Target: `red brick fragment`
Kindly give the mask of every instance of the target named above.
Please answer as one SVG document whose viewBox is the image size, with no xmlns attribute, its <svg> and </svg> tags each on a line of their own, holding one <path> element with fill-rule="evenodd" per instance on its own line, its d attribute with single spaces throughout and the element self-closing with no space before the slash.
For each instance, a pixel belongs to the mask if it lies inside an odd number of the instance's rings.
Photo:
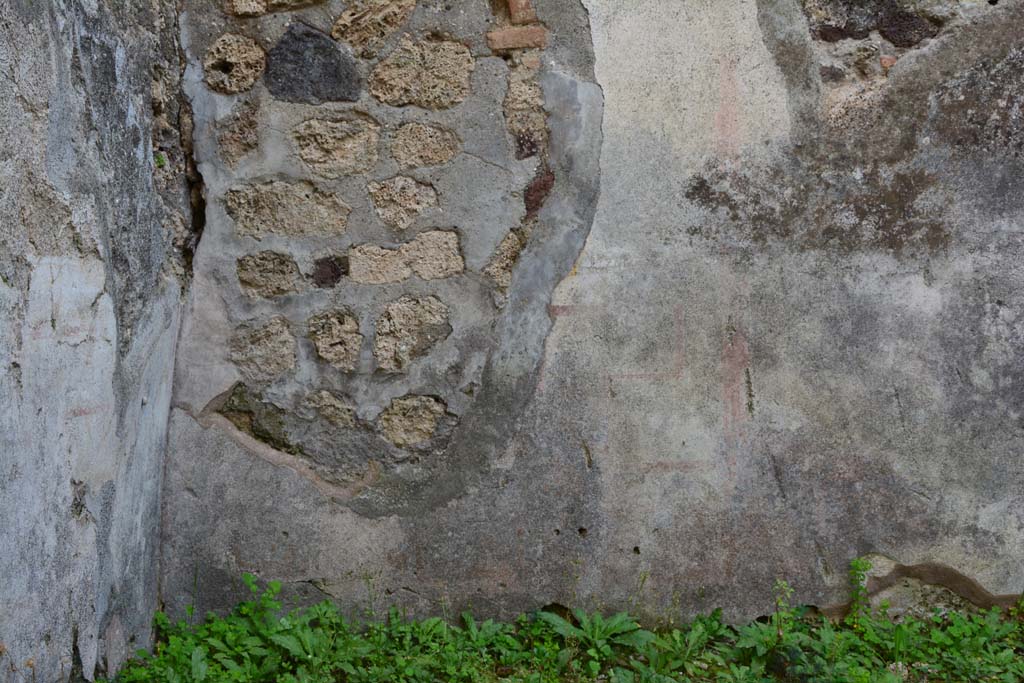
<svg viewBox="0 0 1024 683">
<path fill-rule="evenodd" d="M 510 27 L 489 32 L 487 36 L 488 45 L 494 51 L 500 51 L 527 48 L 545 48 L 547 43 L 547 29 L 540 25 Z"/>
<path fill-rule="evenodd" d="M 529 24 L 537 21 L 537 15 L 532 5 L 531 0 L 508 0 L 508 4 L 511 20 L 513 24 Z"/>
<path fill-rule="evenodd" d="M 555 174 L 544 164 L 538 171 L 536 176 L 526 188 L 524 194 L 524 202 L 526 210 L 526 221 L 536 217 L 549 195 L 553 187 L 555 180 Z"/>
</svg>

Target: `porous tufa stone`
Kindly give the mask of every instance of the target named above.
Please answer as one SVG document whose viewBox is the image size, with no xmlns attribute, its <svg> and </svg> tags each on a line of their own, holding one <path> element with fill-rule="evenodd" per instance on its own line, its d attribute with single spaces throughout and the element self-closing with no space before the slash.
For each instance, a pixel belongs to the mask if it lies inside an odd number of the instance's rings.
<svg viewBox="0 0 1024 683">
<path fill-rule="evenodd" d="M 388 304 L 377 322 L 374 346 L 374 355 L 379 369 L 391 372 L 403 372 L 415 358 L 425 355 L 438 343 L 449 336 L 452 330 L 449 320 L 449 308 L 435 296 L 415 297 L 406 295 Z"/>
<path fill-rule="evenodd" d="M 341 235 L 346 231 L 350 207 L 333 194 L 322 190 L 307 182 L 272 181 L 267 183 L 237 187 L 228 191 L 225 197 L 226 211 L 233 220 L 238 234 L 260 240 L 267 234 L 295 237 L 325 237 Z"/>
<path fill-rule="evenodd" d="M 511 284 L 513 269 L 526 242 L 517 230 L 512 230 L 503 239 L 496 250 L 489 263 L 483 272 L 490 277 L 501 290 L 507 290 Z"/>
<path fill-rule="evenodd" d="M 229 118 L 221 124 L 218 139 L 218 144 L 221 157 L 229 167 L 234 168 L 239 161 L 255 149 L 258 145 L 259 135 L 257 107 L 251 103 L 245 103 L 232 112 Z"/>
<path fill-rule="evenodd" d="M 311 119 L 300 124 L 292 131 L 292 138 L 298 150 L 299 157 L 316 173 L 327 178 L 333 178 L 367 172 L 377 163 L 380 126 L 372 119 L 364 115 L 336 120 Z"/>
<path fill-rule="evenodd" d="M 404 168 L 411 168 L 440 165 L 448 162 L 458 154 L 460 149 L 459 139 L 453 132 L 438 126 L 418 123 L 409 123 L 400 127 L 396 133 L 391 145 L 392 157 Z"/>
<path fill-rule="evenodd" d="M 388 249 L 373 245 L 358 245 L 349 250 L 349 263 L 350 277 L 353 281 L 364 284 L 384 284 L 404 281 L 414 274 L 425 280 L 442 279 L 463 272 L 465 266 L 460 250 L 458 234 L 452 231 L 428 231 L 395 249 Z"/>
<path fill-rule="evenodd" d="M 368 191 L 374 203 L 378 216 L 391 227 L 401 230 L 408 228 L 424 211 L 439 204 L 437 194 L 433 187 L 427 184 L 418 182 L 414 179 L 407 176 L 398 176 L 381 182 L 369 183 Z"/>
<path fill-rule="evenodd" d="M 262 326 L 257 328 L 246 326 L 239 328 L 230 342 L 230 358 L 246 378 L 255 383 L 268 383 L 277 379 L 295 367 L 297 343 L 289 328 L 288 322 L 282 317 L 275 317 Z"/>
<path fill-rule="evenodd" d="M 447 109 L 463 101 L 470 93 L 470 77 L 475 66 L 473 58 L 468 48 L 460 43 L 441 40 L 430 40 L 414 42 L 405 36 L 397 48 L 374 69 L 370 81 L 370 92 L 381 102 L 394 106 L 414 105 L 426 109 Z"/>
<path fill-rule="evenodd" d="M 241 288 L 247 295 L 269 298 L 297 292 L 300 276 L 299 269 L 293 258 L 287 255 L 269 251 L 264 251 L 258 253 L 241 257 L 237 262 L 237 274 Z"/>
<path fill-rule="evenodd" d="M 355 416 L 354 409 L 348 401 L 326 390 L 321 390 L 312 394 L 307 398 L 306 403 L 328 422 L 339 427 L 351 428 L 355 426 Z"/>
<path fill-rule="evenodd" d="M 248 17 L 260 16 L 268 13 L 294 10 L 322 3 L 326 0 L 227 0 L 227 11 L 235 16 Z"/>
<path fill-rule="evenodd" d="M 204 60 L 204 71 L 206 83 L 215 91 L 226 94 L 236 94 L 249 90 L 264 71 L 266 66 L 266 56 L 262 48 L 252 39 L 241 35 L 228 33 L 222 36 L 207 50 Z"/>
<path fill-rule="evenodd" d="M 363 57 L 373 57 L 377 49 L 389 36 L 406 22 L 416 7 L 416 0 L 357 0 L 346 9 L 338 18 L 332 30 L 333 37 L 345 42 Z"/>
<path fill-rule="evenodd" d="M 458 234 L 453 231 L 429 231 L 421 234 L 410 242 L 402 246 L 401 251 L 409 266 L 416 275 L 425 280 L 443 279 L 462 272 L 464 268 L 464 262 L 460 251 Z"/>
<path fill-rule="evenodd" d="M 399 448 L 421 447 L 435 435 L 439 422 L 446 412 L 446 405 L 435 397 L 410 395 L 392 400 L 389 406 L 381 415 L 379 421 L 383 437 Z"/>
<path fill-rule="evenodd" d="M 357 366 L 364 337 L 360 334 L 358 320 L 346 310 L 332 310 L 313 316 L 308 322 L 309 336 L 313 343 L 319 356 L 335 368 L 347 372 L 354 370 Z"/>
</svg>

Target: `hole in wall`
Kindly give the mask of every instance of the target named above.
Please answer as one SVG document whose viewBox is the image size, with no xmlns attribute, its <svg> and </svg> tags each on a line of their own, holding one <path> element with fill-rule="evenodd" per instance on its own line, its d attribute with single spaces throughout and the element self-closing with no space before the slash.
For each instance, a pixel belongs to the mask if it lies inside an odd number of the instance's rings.
<svg viewBox="0 0 1024 683">
<path fill-rule="evenodd" d="M 580 527 L 577 531 L 578 531 L 578 535 L 582 538 L 586 538 L 588 534 L 588 530 L 584 527 Z"/>
</svg>

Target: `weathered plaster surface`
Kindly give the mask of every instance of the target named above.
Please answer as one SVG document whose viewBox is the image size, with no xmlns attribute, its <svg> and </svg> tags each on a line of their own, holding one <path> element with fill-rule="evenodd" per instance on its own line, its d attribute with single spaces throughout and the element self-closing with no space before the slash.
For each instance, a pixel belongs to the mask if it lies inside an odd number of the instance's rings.
<svg viewBox="0 0 1024 683">
<path fill-rule="evenodd" d="M 154 3 L 141 10 L 90 2 L 13 2 L 0 4 L 0 297 L 0 595 L 0 681 L 61 681 L 114 669 L 138 647 L 148 645 L 156 596 L 159 499 L 179 309 L 179 286 L 170 247 L 187 221 L 188 202 L 182 174 L 175 91 L 177 74 L 173 3 Z M 154 169 L 154 147 L 166 156 L 163 170 Z"/>
<path fill-rule="evenodd" d="M 423 613 L 468 607 L 503 615 L 552 603 L 631 609 L 657 619 L 721 606 L 735 619 L 767 612 L 773 579 L 787 577 L 802 601 L 825 607 L 845 601 L 847 561 L 874 552 L 917 577 L 962 577 L 942 583 L 984 596 L 1018 593 L 1024 584 L 1021 350 L 1020 152 L 1024 138 L 1020 93 L 1020 3 L 901 3 L 913 21 L 883 2 L 857 9 L 844 0 L 534 2 L 549 35 L 535 79 L 519 69 L 533 57 L 492 55 L 482 36 L 507 21 L 498 4 L 395 3 L 395 29 L 359 59 L 368 82 L 406 34 L 462 42 L 474 59 L 468 92 L 384 94 L 388 107 L 365 90 L 358 100 L 308 106 L 275 99 L 259 81 L 244 95 L 216 94 L 203 84 L 203 54 L 223 32 L 241 31 L 270 52 L 295 20 L 327 34 L 343 8 L 335 1 L 243 20 L 191 5 L 182 24 L 189 60 L 185 86 L 197 112 L 196 148 L 211 200 L 179 353 L 164 524 L 162 596 L 172 611 L 225 607 L 239 597 L 242 570 L 282 581 L 298 601 L 331 597 L 351 610 L 393 602 Z M 284 180 L 314 184 L 350 208 L 336 233 L 240 228 L 224 206 L 234 187 Z M 405 331 L 409 357 L 398 365 L 373 355 L 382 313 L 400 297 L 435 297 L 449 313 L 429 331 Z M 360 120 L 357 165 L 296 153 L 291 132 L 306 120 Z M 464 270 L 453 277 L 425 277 L 404 256 L 420 234 L 455 228 Z M 436 189 L 436 200 L 396 222 L 377 210 L 371 189 L 400 172 Z M 267 250 L 293 259 L 303 283 L 290 293 L 292 267 L 275 255 L 264 298 L 242 292 L 237 260 Z M 409 121 L 448 130 L 431 154 L 397 165 L 390 143 Z M 223 131 L 255 115 L 257 138 L 239 161 Z M 542 95 L 548 130 L 515 136 L 531 119 L 530 93 Z M 258 356 L 239 356 L 238 335 L 266 340 Z M 431 88 L 459 82 L 455 71 L 425 80 Z M 393 430 L 395 415 L 412 415 L 415 421 Z"/>
<path fill-rule="evenodd" d="M 615 604 L 632 599 L 651 609 L 724 607 L 735 617 L 766 612 L 772 577 L 788 577 L 802 601 L 822 605 L 841 601 L 848 559 L 874 551 L 906 562 L 940 561 L 976 578 L 994 592 L 1018 593 L 1024 585 L 1020 406 L 1020 209 L 1004 190 L 1019 162 L 1012 145 L 999 145 L 998 161 L 962 145 L 984 124 L 1011 138 L 1020 135 L 1019 118 L 981 124 L 978 115 L 959 114 L 960 135 L 937 133 L 944 96 L 1020 49 L 1019 38 L 1005 28 L 1019 19 L 1021 7 L 1011 2 L 967 20 L 900 61 L 882 81 L 838 104 L 823 93 L 799 8 L 785 2 L 619 4 L 589 0 L 598 76 L 606 97 L 601 199 L 597 219 L 575 273 L 556 291 L 554 305 L 561 313 L 550 338 L 538 406 L 541 445 L 575 432 L 578 448 L 585 451 L 594 493 L 579 505 L 589 532 L 582 554 L 581 592 Z M 925 188 L 899 186 L 900 175 L 923 174 Z M 1018 106 L 1001 95 L 974 110 Z M 885 201 L 898 216 L 892 221 L 869 207 Z M 640 36 L 651 50 L 628 49 Z M 840 121 L 842 106 L 861 110 Z"/>
<path fill-rule="evenodd" d="M 535 15 L 508 17 L 502 2 L 380 1 L 370 22 L 341 0 L 119 3 L 14 1 L 0 7 L 0 303 L 0 510 L 6 529 L 0 561 L 0 668 L 18 682 L 111 672 L 134 647 L 147 644 L 156 594 L 171 612 L 225 608 L 243 596 L 241 571 L 283 581 L 289 600 L 333 599 L 350 611 L 395 604 L 423 614 L 473 609 L 502 616 L 556 602 L 671 619 L 720 606 L 734 619 L 767 612 L 773 579 L 787 577 L 801 601 L 827 607 L 845 602 L 845 564 L 856 555 L 875 555 L 874 598 L 1001 604 L 1024 587 L 1024 476 L 1021 153 L 1024 148 L 1024 4 L 937 0 L 737 0 L 733 2 L 534 0 Z"/>
</svg>

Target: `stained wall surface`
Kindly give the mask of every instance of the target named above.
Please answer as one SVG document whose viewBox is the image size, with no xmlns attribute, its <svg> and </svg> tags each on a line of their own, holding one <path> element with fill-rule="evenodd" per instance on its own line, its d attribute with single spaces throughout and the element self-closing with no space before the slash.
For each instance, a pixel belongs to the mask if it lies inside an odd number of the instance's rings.
<svg viewBox="0 0 1024 683">
<path fill-rule="evenodd" d="M 136 3 L 4 0 L 0 12 L 0 682 L 54 682 L 113 670 L 139 647 L 148 646 L 157 591 L 160 491 L 184 267 L 181 255 L 190 241 L 191 211 L 181 143 L 176 16 L 173 2 Z"/>
<path fill-rule="evenodd" d="M 170 610 L 224 608 L 241 597 L 240 573 L 284 581 L 287 597 L 305 602 L 330 597 L 351 610 L 394 603 L 421 613 L 468 608 L 505 615 L 551 603 L 629 609 L 655 619 L 723 606 L 733 619 L 767 612 L 773 579 L 786 576 L 800 601 L 827 607 L 844 601 L 848 560 L 871 552 L 902 566 L 938 566 L 997 597 L 1019 593 L 1024 583 L 1021 261 L 1022 7 L 1019 1 L 674 0 L 494 2 L 237 0 L 217 8 L 199 1 L 183 3 L 184 89 L 195 111 L 195 151 L 208 199 L 178 355 L 163 522 L 162 597 Z"/>
</svg>

